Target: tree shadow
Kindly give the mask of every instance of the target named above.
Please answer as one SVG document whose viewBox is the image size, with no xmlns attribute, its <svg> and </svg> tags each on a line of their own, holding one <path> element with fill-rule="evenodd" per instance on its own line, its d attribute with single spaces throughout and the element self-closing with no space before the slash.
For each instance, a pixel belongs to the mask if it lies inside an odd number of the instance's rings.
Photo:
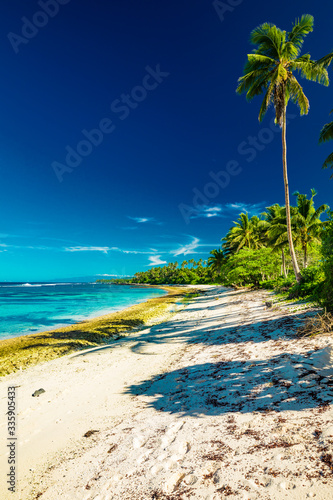
<svg viewBox="0 0 333 500">
<path fill-rule="evenodd" d="M 324 378 L 317 373 L 312 364 L 312 358 L 322 355 L 320 351 L 310 351 L 306 354 L 281 354 L 266 360 L 255 361 L 229 361 L 196 365 L 172 371 L 166 374 L 156 376 L 141 383 L 129 386 L 125 392 L 132 395 L 143 395 L 148 397 L 147 406 L 159 411 L 186 416 L 193 416 L 218 415 L 230 412 L 262 412 L 275 411 L 280 412 L 289 411 L 300 411 L 326 405 L 328 400 L 333 399 L 324 391 L 318 391 L 318 384 Z"/>
<path fill-rule="evenodd" d="M 204 316 L 192 319 L 185 318 L 174 321 L 166 321 L 151 327 L 145 326 L 143 322 L 137 323 L 128 322 L 128 328 L 132 332 L 122 337 L 116 344 L 127 344 L 132 351 L 138 354 L 147 355 L 147 346 L 158 345 L 165 343 L 180 343 L 214 345 L 253 343 L 260 343 L 272 340 L 278 341 L 295 339 L 295 334 L 298 328 L 303 324 L 304 320 L 313 315 L 312 311 L 282 315 L 281 312 L 277 318 L 269 317 L 268 312 L 266 318 L 258 321 L 256 315 L 262 317 L 266 310 L 265 305 L 258 305 L 244 321 L 244 315 L 240 324 L 240 314 L 236 312 L 224 312 L 224 308 L 231 303 L 209 306 L 209 315 L 206 319 Z M 102 336 L 106 339 L 110 332 L 106 326 L 95 328 L 97 334 L 96 341 L 101 342 Z M 103 345 L 94 349 L 94 352 L 115 348 L 115 345 L 111 336 L 109 340 L 104 340 Z M 91 333 L 89 339 L 80 329 L 71 331 L 71 338 L 92 340 Z M 66 333 L 55 333 L 54 338 L 66 338 Z M 77 356 L 89 354 L 89 352 L 82 351 L 74 355 Z M 196 308 L 196 312 L 206 310 Z M 185 313 L 189 313 L 190 309 L 186 308 Z M 255 310 L 255 316 L 252 315 Z"/>
</svg>

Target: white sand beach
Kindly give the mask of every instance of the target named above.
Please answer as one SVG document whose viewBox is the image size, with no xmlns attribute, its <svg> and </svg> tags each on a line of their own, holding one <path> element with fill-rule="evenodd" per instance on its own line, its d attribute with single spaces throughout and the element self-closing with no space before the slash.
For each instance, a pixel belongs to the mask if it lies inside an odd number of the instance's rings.
<svg viewBox="0 0 333 500">
<path fill-rule="evenodd" d="M 236 291 L 214 286 L 200 286 L 206 294 L 196 298 L 165 321 L 120 339 L 111 345 L 77 353 L 35 366 L 1 379 L 1 414 L 6 414 L 6 393 L 9 385 L 17 387 L 18 421 L 18 488 L 15 494 L 8 493 L 6 484 L 1 484 L 1 499 L 81 500 L 216 499 L 333 499 L 333 376 L 331 353 L 332 337 L 299 338 L 294 335 L 304 316 L 314 312 L 298 311 L 291 306 L 265 307 L 269 292 Z M 7 472 L 7 457 L 1 447 L 1 482 Z M 6 440 L 6 419 L 1 418 L 1 441 Z M 31 397 L 40 388 L 46 390 L 38 397 Z"/>
</svg>

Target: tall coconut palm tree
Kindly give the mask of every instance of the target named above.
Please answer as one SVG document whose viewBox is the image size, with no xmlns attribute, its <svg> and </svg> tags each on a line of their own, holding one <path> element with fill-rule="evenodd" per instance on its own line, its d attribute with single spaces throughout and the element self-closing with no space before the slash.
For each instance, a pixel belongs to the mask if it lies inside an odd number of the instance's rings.
<svg viewBox="0 0 333 500">
<path fill-rule="evenodd" d="M 329 206 L 324 204 L 316 209 L 315 210 L 313 198 L 318 193 L 313 189 L 311 189 L 311 197 L 309 200 L 306 194 L 300 194 L 298 191 L 293 194 L 297 196 L 297 210 L 291 219 L 294 227 L 295 243 L 301 246 L 303 253 L 303 263 L 305 269 L 308 264 L 308 248 L 314 243 L 321 243 L 321 232 L 325 224 L 320 219 L 321 214 L 329 209 Z"/>
<path fill-rule="evenodd" d="M 222 239 L 223 243 L 222 247 L 227 254 L 236 253 L 244 247 L 255 249 L 262 247 L 262 242 L 260 236 L 261 232 L 260 219 L 256 216 L 248 217 L 248 213 L 241 213 L 237 221 L 233 227 L 229 230 L 225 238 Z"/>
<path fill-rule="evenodd" d="M 286 129 L 286 110 L 289 100 L 299 106 L 301 115 L 307 114 L 309 109 L 309 102 L 294 74 L 297 71 L 301 77 L 326 85 L 329 83 L 327 70 L 324 64 L 319 64 L 312 60 L 310 54 L 301 55 L 301 51 L 305 37 L 313 30 L 313 17 L 307 14 L 296 20 L 291 31 L 287 32 L 270 23 L 264 23 L 253 30 L 250 36 L 250 42 L 257 47 L 252 53 L 248 54 L 243 76 L 239 78 L 237 92 L 240 94 L 245 92 L 248 100 L 252 100 L 256 96 L 265 93 L 259 114 L 259 122 L 264 117 L 270 104 L 274 105 L 276 123 L 282 128 L 282 150 L 283 170 L 286 210 L 287 231 L 290 253 L 296 278 L 299 283 L 301 277 L 292 238 L 290 213 L 289 190 L 287 167 Z"/>
</svg>

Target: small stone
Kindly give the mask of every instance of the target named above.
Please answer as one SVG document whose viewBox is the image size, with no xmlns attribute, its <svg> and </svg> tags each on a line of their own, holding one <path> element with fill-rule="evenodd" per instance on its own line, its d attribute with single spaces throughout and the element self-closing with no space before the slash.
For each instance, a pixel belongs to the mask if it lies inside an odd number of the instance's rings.
<svg viewBox="0 0 333 500">
<path fill-rule="evenodd" d="M 220 483 L 222 481 L 221 470 L 222 469 L 218 469 L 218 471 L 217 469 L 213 476 L 213 482 L 216 484 Z"/>
<path fill-rule="evenodd" d="M 38 397 L 42 394 L 46 392 L 43 388 L 40 389 L 35 391 L 32 395 L 32 397 Z"/>
<path fill-rule="evenodd" d="M 327 427 L 322 433 L 322 436 L 325 437 L 332 437 L 333 435 L 333 426 L 331 426 Z"/>
<path fill-rule="evenodd" d="M 166 493 L 171 493 L 176 490 L 185 476 L 185 474 L 184 473 L 176 472 L 169 477 L 165 483 L 165 484 L 164 488 Z"/>
<path fill-rule="evenodd" d="M 190 474 L 186 476 L 185 476 L 184 480 L 183 480 L 186 485 L 191 485 L 195 484 L 198 480 L 198 476 L 197 478 L 194 474 Z"/>
</svg>

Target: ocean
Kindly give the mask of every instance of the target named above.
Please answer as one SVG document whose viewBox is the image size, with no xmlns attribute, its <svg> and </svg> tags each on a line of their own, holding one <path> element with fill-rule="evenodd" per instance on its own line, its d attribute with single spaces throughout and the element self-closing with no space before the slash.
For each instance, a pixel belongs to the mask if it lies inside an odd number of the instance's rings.
<svg viewBox="0 0 333 500">
<path fill-rule="evenodd" d="M 79 321 L 116 311 L 158 296 L 165 295 L 165 291 L 157 289 L 132 287 L 124 285 L 109 285 L 93 283 L 0 283 L 0 340 L 48 330 L 72 324 Z"/>
</svg>

